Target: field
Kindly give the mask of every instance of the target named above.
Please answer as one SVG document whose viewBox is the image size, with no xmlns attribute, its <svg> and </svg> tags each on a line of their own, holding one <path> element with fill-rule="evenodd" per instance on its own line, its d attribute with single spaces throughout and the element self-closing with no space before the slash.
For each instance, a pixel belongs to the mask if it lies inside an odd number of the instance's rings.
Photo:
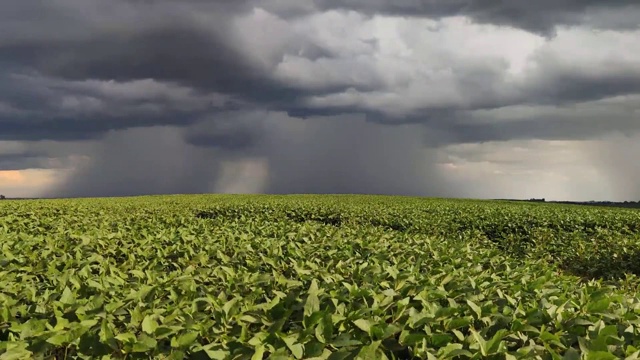
<svg viewBox="0 0 640 360">
<path fill-rule="evenodd" d="M 542 204 L 371 196 L 265 196 L 195 195 L 101 199 L 0 201 L 0 359 L 151 359 L 598 359 L 639 358 L 640 352 L 640 210 Z"/>
</svg>

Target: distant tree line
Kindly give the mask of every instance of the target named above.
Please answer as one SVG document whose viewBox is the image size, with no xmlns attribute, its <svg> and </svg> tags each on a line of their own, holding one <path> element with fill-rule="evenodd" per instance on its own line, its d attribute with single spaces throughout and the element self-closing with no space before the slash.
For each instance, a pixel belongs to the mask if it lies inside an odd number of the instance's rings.
<svg viewBox="0 0 640 360">
<path fill-rule="evenodd" d="M 529 199 L 495 199 L 503 201 L 532 202 L 542 202 L 562 204 L 578 205 L 597 206 L 619 207 L 624 208 L 640 208 L 640 201 L 625 201 L 621 202 L 607 201 L 597 201 L 593 200 L 589 201 L 548 201 L 544 198 L 539 199 L 535 198 L 531 198 Z"/>
<path fill-rule="evenodd" d="M 592 201 L 581 202 L 559 201 L 555 203 L 570 204 L 579 205 L 602 206 L 616 207 L 631 208 L 640 208 L 640 201 L 626 201 L 622 202 L 604 201 L 598 201 L 590 200 Z"/>
</svg>

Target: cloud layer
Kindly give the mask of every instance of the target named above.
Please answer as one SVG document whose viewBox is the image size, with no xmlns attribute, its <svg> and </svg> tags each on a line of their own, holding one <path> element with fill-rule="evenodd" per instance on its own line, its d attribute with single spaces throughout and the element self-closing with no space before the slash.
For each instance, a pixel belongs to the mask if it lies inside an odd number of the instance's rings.
<svg viewBox="0 0 640 360">
<path fill-rule="evenodd" d="M 322 192 L 381 193 L 436 196 L 506 197 L 545 196 L 545 191 L 559 198 L 606 197 L 621 199 L 640 195 L 632 180 L 620 182 L 619 177 L 637 179 L 640 174 L 623 148 L 631 150 L 640 128 L 640 55 L 635 49 L 640 32 L 637 21 L 640 5 L 632 1 L 599 2 L 570 0 L 537 2 L 476 0 L 372 1 L 351 0 L 185 1 L 149 1 L 115 0 L 106 5 L 97 0 L 35 1 L 9 3 L 0 15 L 0 171 L 43 169 L 61 174 L 36 193 L 52 196 L 126 195 L 142 193 L 225 192 Z M 611 157 L 605 162 L 585 144 L 596 144 Z M 541 155 L 535 156 L 512 150 L 519 144 Z M 557 166 L 557 156 L 569 156 L 573 165 Z M 578 180 L 588 172 L 602 184 Z M 511 190 L 495 186 L 497 175 Z M 487 157 L 478 166 L 479 153 Z"/>
</svg>

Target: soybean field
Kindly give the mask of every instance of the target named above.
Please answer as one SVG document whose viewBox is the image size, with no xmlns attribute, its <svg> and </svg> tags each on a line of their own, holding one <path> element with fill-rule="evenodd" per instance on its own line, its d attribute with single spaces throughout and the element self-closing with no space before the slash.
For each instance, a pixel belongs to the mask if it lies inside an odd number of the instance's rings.
<svg viewBox="0 0 640 360">
<path fill-rule="evenodd" d="M 0 207 L 0 359 L 451 359 L 640 359 L 640 210 L 513 202 L 353 195 L 176 195 L 112 198 L 2 201 Z"/>
</svg>

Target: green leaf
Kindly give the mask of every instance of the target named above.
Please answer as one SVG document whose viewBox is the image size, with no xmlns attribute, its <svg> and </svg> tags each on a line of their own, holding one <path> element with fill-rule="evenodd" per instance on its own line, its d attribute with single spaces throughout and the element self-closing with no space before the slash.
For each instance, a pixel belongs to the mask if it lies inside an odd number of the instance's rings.
<svg viewBox="0 0 640 360">
<path fill-rule="evenodd" d="M 352 339 L 349 333 L 343 333 L 335 338 L 331 343 L 332 346 L 337 348 L 354 346 L 358 346 L 363 344 L 362 341 Z"/>
<path fill-rule="evenodd" d="M 473 356 L 468 350 L 464 350 L 462 344 L 456 343 L 451 343 L 440 349 L 438 353 L 440 358 L 447 359 L 453 358 L 461 356 L 467 357 L 471 357 Z"/>
<path fill-rule="evenodd" d="M 319 321 L 315 329 L 315 335 L 317 340 L 325 344 L 331 340 L 333 333 L 333 323 L 330 314 L 324 314 L 323 318 Z"/>
<path fill-rule="evenodd" d="M 133 352 L 146 352 L 151 350 L 157 347 L 157 341 L 154 339 L 145 334 L 141 334 L 132 348 Z"/>
<path fill-rule="evenodd" d="M 498 349 L 502 340 L 508 333 L 508 331 L 504 329 L 500 329 L 494 335 L 486 344 L 487 348 L 487 352 L 490 354 L 495 353 Z"/>
<path fill-rule="evenodd" d="M 145 333 L 150 334 L 154 334 L 157 328 L 158 328 L 158 324 L 157 322 L 152 315 L 149 315 L 145 316 L 142 322 L 142 329 Z"/>
<path fill-rule="evenodd" d="M 69 336 L 67 332 L 66 331 L 62 331 L 62 332 L 48 338 L 47 338 L 46 342 L 56 346 L 60 346 L 64 344 L 69 342 Z"/>
<path fill-rule="evenodd" d="M 478 319 L 480 319 L 482 316 L 482 309 L 476 304 L 470 300 L 466 300 L 467 303 L 476 314 Z"/>
<path fill-rule="evenodd" d="M 31 359 L 33 354 L 32 352 L 26 349 L 26 344 L 18 344 L 14 343 L 12 344 L 8 344 L 5 352 L 0 355 L 0 360 L 16 360 Z"/>
<path fill-rule="evenodd" d="M 471 321 L 469 319 L 465 318 L 455 318 L 448 321 L 448 322 L 446 326 L 446 330 L 452 330 L 462 328 L 467 326 L 470 325 Z"/>
<path fill-rule="evenodd" d="M 358 353 L 356 357 L 356 360 L 366 360 L 377 359 L 376 352 L 379 347 L 380 347 L 381 341 L 375 341 L 368 345 L 363 346 Z"/>
<path fill-rule="evenodd" d="M 356 326 L 361 330 L 368 333 L 368 335 L 371 331 L 371 328 L 372 324 L 369 320 L 363 319 L 358 319 L 352 322 Z"/>
<path fill-rule="evenodd" d="M 292 336 L 281 336 L 281 338 L 285 343 L 287 347 L 297 359 L 301 359 L 304 355 L 304 346 L 301 344 L 296 341 L 298 341 L 296 337 Z"/>
<path fill-rule="evenodd" d="M 626 357 L 625 360 L 635 360 L 640 359 L 640 351 L 636 351 Z"/>
<path fill-rule="evenodd" d="M 599 313 L 604 311 L 607 310 L 611 302 L 611 300 L 607 298 L 603 298 L 594 302 L 590 302 L 586 307 L 586 311 L 590 313 Z"/>
<path fill-rule="evenodd" d="M 63 304 L 68 305 L 74 304 L 75 302 L 75 297 L 72 291 L 67 287 L 65 287 L 59 301 Z"/>
<path fill-rule="evenodd" d="M 488 352 L 487 345 L 486 341 L 483 338 L 478 332 L 472 329 L 470 329 L 470 331 L 473 337 L 479 345 L 480 346 L 481 354 L 484 356 L 488 356 Z"/>
<path fill-rule="evenodd" d="M 428 335 L 424 333 L 412 333 L 406 330 L 400 334 L 399 340 L 400 344 L 404 345 L 405 346 L 411 346 L 419 343 L 426 339 L 428 339 Z"/>
<path fill-rule="evenodd" d="M 304 316 L 306 317 L 310 317 L 311 315 L 320 311 L 320 302 L 317 295 L 314 293 L 310 293 L 307 297 L 304 307 Z"/>
<path fill-rule="evenodd" d="M 564 360 L 580 360 L 581 358 L 581 356 L 579 352 L 573 348 L 568 348 L 563 357 Z"/>
<path fill-rule="evenodd" d="M 591 351 L 587 353 L 587 360 L 614 360 L 619 358 L 615 356 L 615 355 L 609 352 L 603 351 Z"/>
<path fill-rule="evenodd" d="M 431 343 L 434 347 L 439 348 L 448 344 L 453 341 L 453 336 L 452 336 L 448 334 L 433 334 L 430 339 Z"/>
<path fill-rule="evenodd" d="M 352 356 L 353 356 L 353 351 L 340 350 L 335 352 L 334 352 L 326 359 L 329 360 L 343 360 Z"/>
<path fill-rule="evenodd" d="M 238 298 L 233 298 L 225 303 L 223 306 L 223 311 L 227 317 L 231 315 L 232 315 L 232 309 L 234 308 L 238 301 Z"/>
<path fill-rule="evenodd" d="M 209 344 L 198 348 L 200 349 L 200 350 L 205 352 L 209 359 L 218 360 L 223 360 L 228 359 L 230 355 L 230 351 L 222 350 L 220 349 L 221 345 L 217 344 L 213 343 L 215 344 Z"/>
<path fill-rule="evenodd" d="M 192 332 L 187 332 L 177 337 L 172 338 L 171 342 L 171 346 L 174 348 L 182 348 L 187 347 L 195 343 L 200 333 L 191 331 Z"/>
<path fill-rule="evenodd" d="M 251 360 L 263 360 L 264 355 L 265 351 L 265 347 L 261 344 L 255 348 L 254 353 L 251 358 Z"/>
<path fill-rule="evenodd" d="M 115 336 L 115 340 L 116 339 L 124 343 L 135 343 L 137 340 L 135 334 L 128 332 L 124 332 L 126 333 L 122 333 Z"/>
</svg>

